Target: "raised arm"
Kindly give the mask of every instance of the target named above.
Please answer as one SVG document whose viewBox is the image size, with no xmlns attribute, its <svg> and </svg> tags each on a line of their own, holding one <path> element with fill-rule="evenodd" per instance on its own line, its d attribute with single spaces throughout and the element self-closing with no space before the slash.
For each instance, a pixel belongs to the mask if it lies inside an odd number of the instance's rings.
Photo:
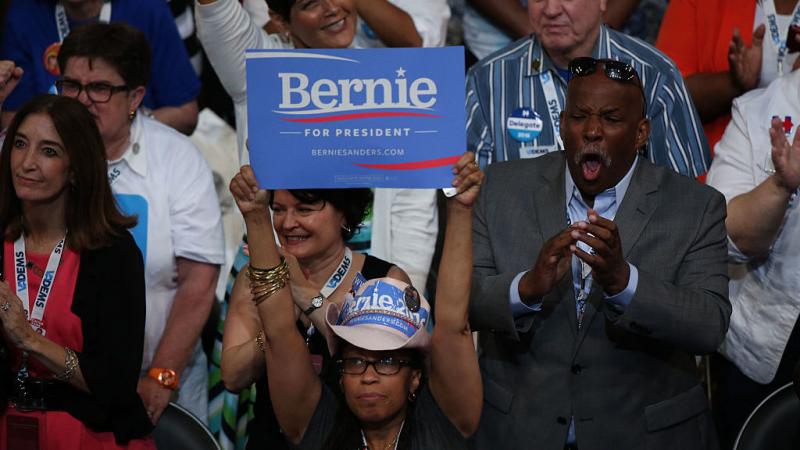
<svg viewBox="0 0 800 450">
<path fill-rule="evenodd" d="M 234 102 L 243 101 L 246 95 L 245 50 L 249 48 L 271 48 L 265 31 L 257 27 L 236 0 L 198 0 L 196 5 L 195 12 L 197 23 L 197 35 L 226 92 L 233 98 Z"/>
<path fill-rule="evenodd" d="M 23 69 L 15 65 L 14 61 L 0 60 L 0 109 L 4 101 L 13 90 L 15 88 L 23 74 Z M 0 126 L 0 130 L 2 130 L 3 126 Z"/>
<path fill-rule="evenodd" d="M 702 16 L 698 11 L 697 1 L 692 0 L 672 0 L 664 15 L 656 45 L 661 50 L 675 62 L 684 78 L 687 89 L 703 123 L 708 123 L 730 113 L 732 100 L 757 86 L 761 67 L 762 46 L 765 29 L 763 25 L 757 28 L 753 33 L 752 42 L 745 42 L 739 31 L 734 29 L 729 43 L 728 58 L 728 69 L 712 72 L 706 70 L 702 64 L 701 55 L 696 49 L 703 36 L 703 32 L 710 24 L 710 20 Z"/>
<path fill-rule="evenodd" d="M 762 46 L 765 33 L 765 27 L 762 23 L 753 33 L 752 43 L 748 46 L 744 42 L 738 29 L 734 29 L 728 56 L 730 66 L 728 71 L 714 72 L 698 72 L 686 76 L 686 85 L 698 110 L 699 115 L 704 123 L 710 122 L 720 117 L 730 113 L 733 99 L 757 87 L 761 69 Z"/>
<path fill-rule="evenodd" d="M 289 441 L 295 444 L 299 443 L 319 401 L 321 394 L 321 383 L 313 368 L 306 345 L 295 325 L 295 308 L 288 284 L 268 297 L 259 301 L 256 308 L 264 328 L 265 338 L 265 354 L 268 382 L 273 409 L 281 429 Z M 267 192 L 258 188 L 252 169 L 245 165 L 231 182 L 230 189 L 244 218 L 247 230 L 250 255 L 250 265 L 256 269 L 277 268 L 281 263 L 267 206 Z"/>
<path fill-rule="evenodd" d="M 468 151 L 455 166 L 456 177 L 453 184 L 458 190 L 458 195 L 449 199 L 447 203 L 447 222 L 444 246 L 437 286 L 437 299 L 435 307 L 435 325 L 432 339 L 430 389 L 440 408 L 464 436 L 469 436 L 477 429 L 483 401 L 481 378 L 476 354 L 468 321 L 468 306 L 472 267 L 472 206 L 476 200 L 483 175 L 474 161 L 474 154 Z"/>
</svg>

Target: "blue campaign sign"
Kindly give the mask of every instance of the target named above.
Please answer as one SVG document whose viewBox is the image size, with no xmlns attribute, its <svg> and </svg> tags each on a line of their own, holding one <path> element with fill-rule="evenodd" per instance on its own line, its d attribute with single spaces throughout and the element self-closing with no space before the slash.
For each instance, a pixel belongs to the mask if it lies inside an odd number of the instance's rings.
<svg viewBox="0 0 800 450">
<path fill-rule="evenodd" d="M 376 187 L 409 188 L 449 188 L 452 178 L 451 167 L 466 149 L 464 106 L 464 76 L 463 47 L 393 49 L 247 50 L 248 119 L 250 160 L 261 187 L 270 189 Z"/>
</svg>

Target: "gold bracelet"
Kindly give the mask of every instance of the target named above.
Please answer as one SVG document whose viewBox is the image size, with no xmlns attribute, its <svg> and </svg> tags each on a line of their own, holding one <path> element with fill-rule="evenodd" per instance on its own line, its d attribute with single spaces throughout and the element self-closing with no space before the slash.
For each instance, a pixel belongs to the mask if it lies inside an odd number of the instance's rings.
<svg viewBox="0 0 800 450">
<path fill-rule="evenodd" d="M 286 286 L 289 280 L 289 269 L 285 258 L 281 257 L 281 261 L 277 266 L 267 269 L 260 269 L 248 266 L 247 274 L 250 281 L 250 286 L 253 302 L 258 305 L 265 300 Z"/>
<path fill-rule="evenodd" d="M 286 282 L 282 282 L 277 284 L 268 286 L 265 287 L 256 291 L 252 292 L 253 297 L 253 301 L 255 304 L 257 306 L 271 296 L 286 286 Z"/>
<path fill-rule="evenodd" d="M 265 344 L 265 336 L 263 330 L 260 330 L 255 339 L 255 343 L 257 347 L 262 353 L 266 351 Z"/>
<path fill-rule="evenodd" d="M 270 282 L 288 275 L 289 270 L 288 265 L 284 257 L 280 257 L 280 263 L 274 267 L 267 269 L 261 269 L 253 267 L 252 265 L 248 266 L 248 276 L 251 281 L 265 281 Z"/>
<path fill-rule="evenodd" d="M 73 377 L 75 372 L 78 368 L 79 364 L 78 359 L 76 354 L 73 350 L 68 347 L 64 347 L 65 351 L 65 367 L 64 371 L 54 377 L 56 380 L 62 382 L 68 382 Z"/>
</svg>

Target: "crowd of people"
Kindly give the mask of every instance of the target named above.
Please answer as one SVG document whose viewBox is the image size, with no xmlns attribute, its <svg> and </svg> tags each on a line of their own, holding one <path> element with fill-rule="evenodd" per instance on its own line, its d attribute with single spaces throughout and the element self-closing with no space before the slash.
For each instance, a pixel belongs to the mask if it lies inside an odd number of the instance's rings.
<svg viewBox="0 0 800 450">
<path fill-rule="evenodd" d="M 0 7 L 0 229 L 0 450 L 156 448 L 152 432 L 172 401 L 205 423 L 225 450 L 242 449 L 730 449 L 753 408 L 775 391 L 794 381 L 800 397 L 800 200 L 800 138 L 795 129 L 800 110 L 800 1 L 572 0 L 13 0 Z M 260 189 L 249 161 L 245 49 L 435 47 L 465 44 L 465 150 L 453 169 L 449 195 L 429 189 Z M 228 145 L 198 150 L 218 128 L 229 134 Z M 513 123 L 529 121 L 535 133 L 517 133 Z M 239 161 L 235 172 L 221 166 L 224 158 Z"/>
</svg>

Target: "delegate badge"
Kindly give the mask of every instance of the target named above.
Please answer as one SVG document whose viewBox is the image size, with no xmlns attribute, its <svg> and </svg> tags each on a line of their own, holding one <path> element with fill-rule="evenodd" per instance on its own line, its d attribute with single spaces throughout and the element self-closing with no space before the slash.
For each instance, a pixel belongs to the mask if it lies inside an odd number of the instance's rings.
<svg viewBox="0 0 800 450">
<path fill-rule="evenodd" d="M 506 127 L 511 137 L 519 142 L 531 142 L 540 134 L 543 128 L 543 122 L 539 114 L 527 107 L 515 109 L 507 119 Z"/>
<path fill-rule="evenodd" d="M 42 56 L 43 60 L 43 66 L 47 72 L 54 76 L 59 76 L 60 72 L 57 60 L 61 44 L 60 42 L 54 42 L 46 48 Z"/>
</svg>

